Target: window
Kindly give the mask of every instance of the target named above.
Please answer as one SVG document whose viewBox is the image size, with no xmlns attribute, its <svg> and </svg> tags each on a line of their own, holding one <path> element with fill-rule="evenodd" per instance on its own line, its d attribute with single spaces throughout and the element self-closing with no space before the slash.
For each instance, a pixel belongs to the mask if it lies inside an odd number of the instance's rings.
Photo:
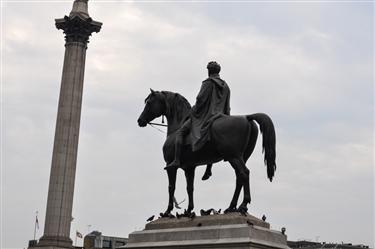
<svg viewBox="0 0 375 249">
<path fill-rule="evenodd" d="M 121 241 L 116 241 L 115 244 L 115 248 L 118 248 L 125 245 L 125 242 Z"/>
<path fill-rule="evenodd" d="M 112 244 L 110 240 L 103 240 L 103 248 L 112 248 Z"/>
</svg>

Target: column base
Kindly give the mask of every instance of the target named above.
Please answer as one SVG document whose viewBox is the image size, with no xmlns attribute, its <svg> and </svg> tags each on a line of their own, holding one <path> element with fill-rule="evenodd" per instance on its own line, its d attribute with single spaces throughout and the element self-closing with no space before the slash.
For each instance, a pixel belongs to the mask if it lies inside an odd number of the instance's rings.
<svg viewBox="0 0 375 249">
<path fill-rule="evenodd" d="M 73 244 L 71 239 L 67 237 L 55 236 L 42 236 L 39 241 L 39 243 L 35 246 L 37 247 L 32 247 L 32 249 L 42 248 L 43 249 L 71 249 L 73 248 Z"/>
</svg>

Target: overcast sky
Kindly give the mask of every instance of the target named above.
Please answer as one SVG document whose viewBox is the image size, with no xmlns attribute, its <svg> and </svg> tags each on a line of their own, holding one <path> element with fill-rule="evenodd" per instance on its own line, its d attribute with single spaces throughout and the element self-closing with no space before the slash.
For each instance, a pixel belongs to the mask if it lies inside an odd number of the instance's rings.
<svg viewBox="0 0 375 249">
<path fill-rule="evenodd" d="M 182 93 L 193 105 L 202 81 L 206 78 L 206 63 L 214 59 L 222 65 L 221 77 L 230 85 L 232 95 L 231 104 L 233 114 L 268 113 L 274 121 L 277 135 L 277 170 L 273 183 L 268 182 L 261 152 L 261 136 L 254 153 L 246 165 L 250 168 L 252 201 L 248 211 L 259 218 L 265 214 L 273 229 L 279 230 L 285 226 L 288 239 L 336 242 L 362 243 L 374 247 L 374 2 L 368 2 L 198 2 L 152 2 L 92 1 L 88 3 L 92 19 L 103 22 L 102 32 L 92 36 L 88 45 L 85 76 L 85 81 L 71 233 L 73 240 L 76 229 L 85 235 L 89 230 L 98 230 L 107 235 L 127 237 L 130 232 L 144 228 L 147 217 L 165 210 L 167 206 L 167 181 L 161 149 L 166 135 L 150 127 L 138 128 L 136 121 L 144 106 L 143 100 L 148 95 L 150 86 L 156 90 L 167 90 Z M 28 240 L 33 238 L 35 211 L 39 211 L 40 228 L 37 232 L 38 239 L 43 232 L 56 115 L 64 52 L 64 35 L 54 27 L 54 19 L 70 13 L 73 1 L 27 1 L 19 2 L 7 1 L 2 3 L 2 76 L 1 193 L 1 246 L 7 248 L 26 247 Z M 228 207 L 235 185 L 234 171 L 226 162 L 214 165 L 212 178 L 204 183 L 200 179 L 204 168 L 198 168 L 195 186 L 195 210 Z M 180 201 L 187 197 L 183 173 L 178 174 L 176 196 Z"/>
</svg>

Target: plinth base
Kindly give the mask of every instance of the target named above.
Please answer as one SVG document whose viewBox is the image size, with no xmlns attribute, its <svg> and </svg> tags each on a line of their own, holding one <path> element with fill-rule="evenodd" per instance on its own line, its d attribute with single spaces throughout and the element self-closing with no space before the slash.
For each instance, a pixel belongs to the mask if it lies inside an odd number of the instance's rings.
<svg viewBox="0 0 375 249">
<path fill-rule="evenodd" d="M 68 248 L 67 247 L 51 246 L 36 246 L 34 247 L 28 247 L 28 249 L 71 249 L 75 248 L 73 246 Z"/>
<path fill-rule="evenodd" d="M 251 249 L 255 248 L 264 249 L 268 248 L 279 249 L 288 249 L 286 236 L 280 232 L 269 229 L 269 224 L 252 216 L 243 216 L 238 213 L 232 213 L 230 214 L 200 216 L 193 219 L 185 218 L 176 219 L 162 218 L 147 224 L 145 230 L 133 232 L 129 236 L 129 240 L 124 248 L 148 248 L 167 249 L 188 248 L 201 249 L 205 248 L 218 249 L 226 248 L 231 249 Z"/>
<path fill-rule="evenodd" d="M 73 248 L 72 241 L 71 239 L 67 237 L 43 236 L 40 239 L 38 244 L 34 246 L 29 246 L 28 249 L 71 249 Z"/>
</svg>

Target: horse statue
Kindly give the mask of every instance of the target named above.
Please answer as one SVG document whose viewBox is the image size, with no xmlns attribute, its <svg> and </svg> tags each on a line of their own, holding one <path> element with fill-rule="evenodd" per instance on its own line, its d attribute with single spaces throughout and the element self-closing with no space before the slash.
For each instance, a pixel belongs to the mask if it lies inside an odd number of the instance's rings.
<svg viewBox="0 0 375 249">
<path fill-rule="evenodd" d="M 189 135 L 185 138 L 185 143 L 181 152 L 181 163 L 180 168 L 184 169 L 187 184 L 188 202 L 188 208 L 185 213 L 187 215 L 192 214 L 194 207 L 194 201 L 193 196 L 195 169 L 197 166 L 215 163 L 222 160 L 228 161 L 234 170 L 236 175 L 236 185 L 233 197 L 225 213 L 230 212 L 239 212 L 246 215 L 247 211 L 247 205 L 251 202 L 249 176 L 249 170 L 246 166 L 246 163 L 253 151 L 255 147 L 258 135 L 258 128 L 254 121 L 257 122 L 263 135 L 263 144 L 264 162 L 267 168 L 267 174 L 270 181 L 273 179 L 276 168 L 275 158 L 276 154 L 275 145 L 276 141 L 274 126 L 271 119 L 266 114 L 260 113 L 238 116 L 231 116 L 223 115 L 214 121 L 210 129 L 210 139 L 200 150 L 193 152 L 189 140 Z M 180 94 L 166 91 L 156 91 L 152 90 L 145 100 L 145 107 L 138 120 L 139 127 L 144 127 L 156 118 L 164 115 L 168 123 L 166 140 L 163 146 L 163 151 L 164 159 L 167 164 L 174 160 L 175 140 L 176 132 L 190 115 L 191 106 L 188 101 Z M 167 169 L 169 184 L 169 200 L 167 210 L 161 216 L 166 216 L 170 215 L 173 208 L 173 202 L 175 189 L 177 168 Z M 238 198 L 243 187 L 243 200 L 237 209 Z"/>
</svg>

